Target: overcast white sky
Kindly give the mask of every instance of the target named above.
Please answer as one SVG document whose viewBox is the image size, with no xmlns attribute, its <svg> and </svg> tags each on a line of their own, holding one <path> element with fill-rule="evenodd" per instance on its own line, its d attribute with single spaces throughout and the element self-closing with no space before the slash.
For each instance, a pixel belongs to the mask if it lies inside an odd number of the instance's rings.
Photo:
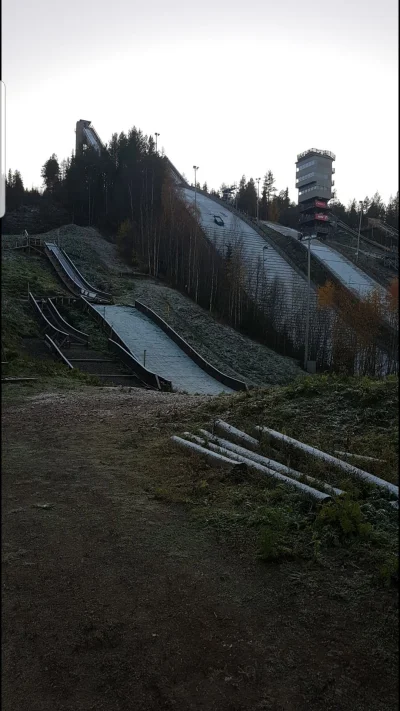
<svg viewBox="0 0 400 711">
<path fill-rule="evenodd" d="M 2 64 L 7 93 L 6 168 L 20 169 L 26 187 L 41 185 L 40 168 L 53 151 L 61 161 L 74 150 L 76 120 L 89 118 L 105 143 L 113 132 L 127 131 L 134 125 L 146 134 L 160 133 L 159 144 L 179 170 L 193 181 L 193 164 L 199 165 L 198 180 L 214 187 L 239 181 L 242 174 L 256 179 L 272 169 L 279 190 L 288 186 L 291 198 L 297 200 L 295 185 L 295 155 L 313 146 L 335 152 L 337 198 L 346 204 L 353 196 L 360 200 L 378 190 L 385 201 L 398 190 L 398 0 L 335 0 L 322 4 L 316 0 L 200 0 L 121 0 L 89 2 L 74 0 L 3 0 Z"/>
</svg>

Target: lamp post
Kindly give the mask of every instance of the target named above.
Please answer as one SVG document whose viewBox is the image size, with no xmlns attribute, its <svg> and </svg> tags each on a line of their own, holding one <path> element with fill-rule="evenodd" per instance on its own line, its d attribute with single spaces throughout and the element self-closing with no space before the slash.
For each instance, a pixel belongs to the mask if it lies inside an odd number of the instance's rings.
<svg viewBox="0 0 400 711">
<path fill-rule="evenodd" d="M 235 187 L 235 209 L 237 209 L 238 197 L 239 192 L 239 188 L 236 184 Z"/>
<path fill-rule="evenodd" d="M 263 305 L 265 309 L 265 302 L 267 298 L 267 283 L 265 265 L 265 261 L 266 251 L 268 250 L 268 246 L 264 245 L 262 249 L 263 260 L 262 283 L 262 293 Z M 258 297 L 258 274 L 257 276 L 256 297 L 256 301 Z"/>
<path fill-rule="evenodd" d="M 156 154 L 157 152 L 157 140 L 160 135 L 161 134 L 156 132 L 155 134 L 156 142 Z"/>
<path fill-rule="evenodd" d="M 256 217 L 258 223 L 259 217 L 259 185 L 261 178 L 256 178 L 257 184 L 257 204 Z"/>
<path fill-rule="evenodd" d="M 262 247 L 263 253 L 263 267 L 265 273 L 265 254 L 268 249 L 268 246 L 266 245 Z"/>
<path fill-rule="evenodd" d="M 363 211 L 363 202 L 359 200 L 360 210 L 360 217 L 358 235 L 357 241 L 356 260 L 358 262 L 359 255 L 360 237 L 361 228 Z"/>
<path fill-rule="evenodd" d="M 193 165 L 194 172 L 195 176 L 195 182 L 194 180 L 195 188 L 195 210 L 197 207 L 197 176 L 196 178 L 197 171 L 199 168 L 199 166 Z"/>
<path fill-rule="evenodd" d="M 304 368 L 307 372 L 308 355 L 309 345 L 309 338 L 310 316 L 310 292 L 311 288 L 310 271 L 311 271 L 310 266 L 311 265 L 310 254 L 311 250 L 310 249 L 311 240 L 312 236 L 308 234 L 308 249 L 307 272 L 307 301 L 306 322 L 305 341 L 304 364 Z"/>
</svg>

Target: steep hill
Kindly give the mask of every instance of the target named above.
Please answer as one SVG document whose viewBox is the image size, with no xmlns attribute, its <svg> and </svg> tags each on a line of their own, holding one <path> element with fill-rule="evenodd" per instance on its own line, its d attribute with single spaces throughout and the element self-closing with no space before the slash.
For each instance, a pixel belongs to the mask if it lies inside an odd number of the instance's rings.
<svg viewBox="0 0 400 711">
<path fill-rule="evenodd" d="M 87 279 L 101 288 L 113 292 L 115 303 L 134 305 L 135 299 L 141 300 L 153 309 L 213 365 L 229 375 L 246 380 L 250 385 L 287 384 L 304 372 L 293 359 L 285 357 L 239 333 L 231 327 L 221 322 L 186 296 L 157 280 L 135 276 L 135 270 L 126 265 L 119 256 L 115 245 L 107 240 L 94 228 L 85 228 L 74 225 L 66 225 L 40 236 L 45 240 L 58 242 L 67 252 Z M 52 288 L 63 292 L 46 261 L 38 256 L 29 257 L 25 254 L 9 250 L 3 250 L 3 258 L 8 265 L 24 264 L 24 284 L 29 282 L 29 264 L 46 274 L 51 281 Z M 40 292 L 44 285 L 39 280 L 35 292 Z M 16 239 L 9 235 L 5 240 L 9 245 Z"/>
</svg>

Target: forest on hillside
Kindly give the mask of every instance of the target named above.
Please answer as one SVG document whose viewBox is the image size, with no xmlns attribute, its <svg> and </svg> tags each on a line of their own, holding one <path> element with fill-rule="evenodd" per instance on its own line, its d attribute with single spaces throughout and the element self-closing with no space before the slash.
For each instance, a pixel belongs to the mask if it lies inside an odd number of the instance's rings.
<svg viewBox="0 0 400 711">
<path fill-rule="evenodd" d="M 92 149 L 87 149 L 82 156 L 72 156 L 59 162 L 57 156 L 53 154 L 42 166 L 43 189 L 26 190 L 19 170 L 9 170 L 6 181 L 6 203 L 8 212 L 18 209 L 22 205 L 35 205 L 43 201 L 52 202 L 67 210 L 70 216 L 70 221 L 85 225 L 95 224 L 113 230 L 126 218 L 133 219 L 139 201 L 143 211 L 149 203 L 145 197 L 150 189 L 152 210 L 159 208 L 162 182 L 167 168 L 163 157 L 156 152 L 153 136 L 146 136 L 134 127 L 128 134 L 114 134 L 101 155 Z M 198 182 L 197 188 L 221 198 L 230 190 L 230 198 L 238 209 L 252 217 L 256 217 L 258 212 L 259 219 L 275 222 L 297 229 L 299 216 L 297 204 L 290 200 L 288 187 L 278 190 L 272 170 L 267 170 L 263 179 L 248 179 L 243 175 L 238 185 L 232 186 L 223 183 L 218 190 L 210 189 L 205 181 L 202 187 Z M 362 204 L 363 226 L 369 218 L 376 218 L 397 229 L 399 225 L 399 191 L 385 204 L 378 192 L 361 200 L 354 198 L 346 206 L 335 197 L 330 203 L 331 211 L 352 228 L 359 227 L 360 209 Z"/>
<path fill-rule="evenodd" d="M 25 190 L 21 173 L 10 171 L 7 177 L 7 210 L 17 210 L 23 205 L 34 207 L 44 202 L 48 208 L 56 206 L 62 216 L 62 222 L 96 227 L 115 242 L 127 262 L 154 276 L 165 280 L 218 317 L 283 354 L 301 360 L 304 354 L 305 326 L 305 289 L 292 294 L 291 305 L 285 295 L 288 285 L 266 275 L 261 262 L 250 269 L 243 259 L 240 239 L 222 256 L 202 231 L 196 210 L 187 206 L 171 176 L 167 158 L 156 151 L 154 140 L 134 127 L 127 133 L 115 134 L 100 154 L 91 148 L 60 162 L 54 154 L 42 166 L 43 192 Z M 392 326 L 396 330 L 394 301 L 384 305 L 374 296 L 362 303 L 328 284 L 320 299 L 311 304 L 310 345 L 310 360 L 316 360 L 320 370 L 343 370 L 347 372 L 378 373 L 384 360 L 389 370 L 397 367 L 396 337 L 391 333 L 389 361 L 380 348 L 383 312 L 390 306 Z M 288 189 L 278 191 L 272 172 L 268 170 L 261 186 L 243 176 L 234 194 L 236 207 L 251 216 L 256 216 L 258 199 L 259 218 L 278 222 L 289 227 L 297 227 L 298 217 L 297 206 L 289 200 Z M 378 217 L 398 227 L 398 194 L 385 205 L 378 194 L 362 203 L 365 217 Z M 333 211 L 351 226 L 357 227 L 360 214 L 355 199 L 346 208 L 335 200 Z M 205 183 L 201 190 L 222 197 L 225 185 L 219 191 L 209 190 Z"/>
</svg>

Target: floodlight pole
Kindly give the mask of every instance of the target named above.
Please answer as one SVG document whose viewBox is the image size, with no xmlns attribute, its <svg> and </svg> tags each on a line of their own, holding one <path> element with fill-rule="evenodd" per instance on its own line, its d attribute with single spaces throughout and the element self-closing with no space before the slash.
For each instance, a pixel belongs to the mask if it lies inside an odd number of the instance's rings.
<svg viewBox="0 0 400 711">
<path fill-rule="evenodd" d="M 200 167 L 195 165 L 193 166 L 195 178 L 195 198 L 194 202 L 195 206 L 195 210 L 197 207 L 197 179 L 196 174 L 197 176 L 197 171 L 199 168 Z"/>
<path fill-rule="evenodd" d="M 311 235 L 309 235 L 308 240 L 308 249 L 307 272 L 307 300 L 306 321 L 305 340 L 304 363 L 304 368 L 307 372 L 307 370 L 309 339 L 310 315 L 310 292 L 311 288 L 310 271 L 311 271 L 310 266 L 311 265 L 310 254 Z"/>
<path fill-rule="evenodd" d="M 360 200 L 360 217 L 358 234 L 357 243 L 356 258 L 357 263 L 358 261 L 359 256 L 360 238 L 361 226 L 362 222 L 363 208 L 363 204 Z"/>
</svg>

